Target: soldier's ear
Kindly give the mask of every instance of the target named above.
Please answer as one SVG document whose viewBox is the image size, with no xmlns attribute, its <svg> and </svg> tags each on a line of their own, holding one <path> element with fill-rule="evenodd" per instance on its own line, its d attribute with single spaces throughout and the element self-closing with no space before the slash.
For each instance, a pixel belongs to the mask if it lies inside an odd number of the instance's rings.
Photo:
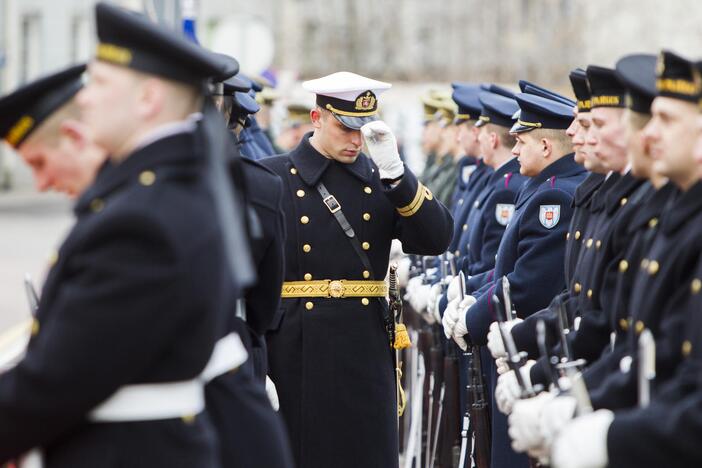
<svg viewBox="0 0 702 468">
<path fill-rule="evenodd" d="M 311 122 L 314 128 L 320 128 L 321 126 L 321 121 L 323 116 L 320 108 L 316 107 L 317 108 L 313 108 L 310 112 L 310 116 Z"/>
<path fill-rule="evenodd" d="M 542 149 L 542 153 L 545 159 L 551 155 L 553 149 L 551 141 L 545 138 L 542 138 L 541 141 Z"/>
<path fill-rule="evenodd" d="M 59 130 L 62 137 L 67 138 L 74 147 L 81 150 L 87 145 L 87 130 L 84 124 L 74 119 L 68 119 L 61 123 Z"/>
</svg>

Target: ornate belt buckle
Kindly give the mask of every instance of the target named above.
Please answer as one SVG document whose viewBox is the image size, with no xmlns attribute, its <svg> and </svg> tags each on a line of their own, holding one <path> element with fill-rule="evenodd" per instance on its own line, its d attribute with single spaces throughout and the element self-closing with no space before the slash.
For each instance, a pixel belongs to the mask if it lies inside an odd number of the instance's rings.
<svg viewBox="0 0 702 468">
<path fill-rule="evenodd" d="M 334 280 L 329 282 L 329 296 L 333 298 L 340 298 L 344 297 L 345 291 L 345 287 L 342 281 L 338 280 Z"/>
</svg>

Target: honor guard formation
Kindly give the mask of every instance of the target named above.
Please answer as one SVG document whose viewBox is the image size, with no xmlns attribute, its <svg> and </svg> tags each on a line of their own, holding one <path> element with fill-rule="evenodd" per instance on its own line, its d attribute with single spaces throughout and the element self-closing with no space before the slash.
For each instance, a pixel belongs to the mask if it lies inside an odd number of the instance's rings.
<svg viewBox="0 0 702 468">
<path fill-rule="evenodd" d="M 303 97 L 287 101 L 288 122 L 274 134 L 271 128 L 272 102 L 279 98 L 270 81 L 243 75 L 235 58 L 209 51 L 186 36 L 153 23 L 144 15 L 100 2 L 94 10 L 97 46 L 92 59 L 29 82 L 0 98 L 0 134 L 32 170 L 38 189 L 62 191 L 75 199 L 73 225 L 52 261 L 40 293 L 24 281 L 33 318 L 0 335 L 0 462 L 4 467 L 113 468 L 509 468 L 700 467 L 702 458 L 702 63 L 669 51 L 624 56 L 611 67 L 584 64 L 568 74 L 575 100 L 524 79 L 511 88 L 489 83 L 454 82 L 451 91 L 431 90 L 422 96 L 424 170 L 416 174 L 407 165 L 392 129 L 380 117 L 383 95 L 392 85 L 343 70 L 302 83 Z"/>
</svg>

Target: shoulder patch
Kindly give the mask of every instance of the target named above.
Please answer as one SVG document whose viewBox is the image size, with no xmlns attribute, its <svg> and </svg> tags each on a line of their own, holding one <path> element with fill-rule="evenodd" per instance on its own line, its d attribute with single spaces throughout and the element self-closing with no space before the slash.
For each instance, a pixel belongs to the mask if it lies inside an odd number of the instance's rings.
<svg viewBox="0 0 702 468">
<path fill-rule="evenodd" d="M 557 225 L 560 219 L 561 205 L 540 205 L 539 216 L 539 220 L 542 225 L 546 228 L 551 229 Z"/>
<path fill-rule="evenodd" d="M 506 226 L 511 220 L 513 216 L 515 209 L 515 204 L 503 204 L 497 203 L 495 210 L 495 217 L 497 221 L 500 225 Z"/>
</svg>

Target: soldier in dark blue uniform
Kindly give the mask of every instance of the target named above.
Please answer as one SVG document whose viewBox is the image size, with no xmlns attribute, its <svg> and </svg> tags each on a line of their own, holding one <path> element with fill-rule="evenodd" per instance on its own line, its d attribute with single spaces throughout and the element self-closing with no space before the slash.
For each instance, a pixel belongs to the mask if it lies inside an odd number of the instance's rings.
<svg viewBox="0 0 702 468">
<path fill-rule="evenodd" d="M 304 87 L 317 95 L 317 106 L 310 114 L 315 129 L 289 154 L 264 160 L 264 164 L 283 179 L 287 231 L 282 316 L 278 329 L 268 334 L 270 374 L 278 389 L 281 410 L 289 429 L 297 464 L 306 467 L 392 467 L 398 465 L 397 411 L 394 354 L 386 329 L 388 322 L 385 277 L 391 240 L 400 239 L 406 252 L 430 255 L 442 254 L 451 239 L 452 221 L 448 212 L 402 163 L 391 133 L 382 122 L 373 122 L 378 110 L 378 93 L 391 85 L 344 72 L 304 83 Z M 362 125 L 370 158 L 360 153 Z"/>
<path fill-rule="evenodd" d="M 90 64 L 91 84 L 76 97 L 98 143 L 109 151 L 111 160 L 103 167 L 94 185 L 83 194 L 74 208 L 78 221 L 61 247 L 44 286 L 26 356 L 17 366 L 0 377 L 0 417 L 4 431 L 0 445 L 0 460 L 4 461 L 34 447 L 41 447 L 48 467 L 141 466 L 220 466 L 216 436 L 204 407 L 204 381 L 240 364 L 246 356 L 240 341 L 217 341 L 225 332 L 234 292 L 246 283 L 240 273 L 230 268 L 220 216 L 213 198 L 223 193 L 206 181 L 208 155 L 203 154 L 203 137 L 187 114 L 198 110 L 202 87 L 209 77 L 236 70 L 237 62 L 224 60 L 170 33 L 157 29 L 145 18 L 105 4 L 97 4 L 98 61 Z M 22 152 L 46 117 L 78 90 L 80 82 L 60 74 L 25 87 L 2 100 L 2 136 Z"/>
<path fill-rule="evenodd" d="M 547 305 L 553 296 L 564 288 L 562 265 L 565 245 L 565 233 L 572 214 L 572 200 L 575 189 L 585 176 L 585 171 L 574 162 L 565 130 L 572 122 L 572 109 L 558 102 L 527 94 L 517 94 L 521 111 L 519 119 L 512 130 L 518 140 L 513 152 L 519 159 L 522 174 L 533 178 L 523 187 L 516 204 L 515 213 L 504 234 L 498 250 L 493 279 L 473 294 L 473 299 L 463 304 L 469 306 L 467 310 L 456 309 L 456 317 L 443 316 L 446 335 L 451 335 L 464 348 L 466 334 L 474 344 L 484 345 L 493 316 L 489 306 L 489 299 L 494 292 L 502 298 L 501 276 L 507 275 L 512 286 L 512 301 L 519 317 L 526 317 Z M 526 457 L 516 454 L 510 447 L 505 416 L 495 410 L 493 401 L 492 419 L 493 443 L 491 459 L 493 466 L 527 466 Z M 495 388 L 496 370 L 492 362 L 490 371 L 491 390 Z"/>
</svg>

